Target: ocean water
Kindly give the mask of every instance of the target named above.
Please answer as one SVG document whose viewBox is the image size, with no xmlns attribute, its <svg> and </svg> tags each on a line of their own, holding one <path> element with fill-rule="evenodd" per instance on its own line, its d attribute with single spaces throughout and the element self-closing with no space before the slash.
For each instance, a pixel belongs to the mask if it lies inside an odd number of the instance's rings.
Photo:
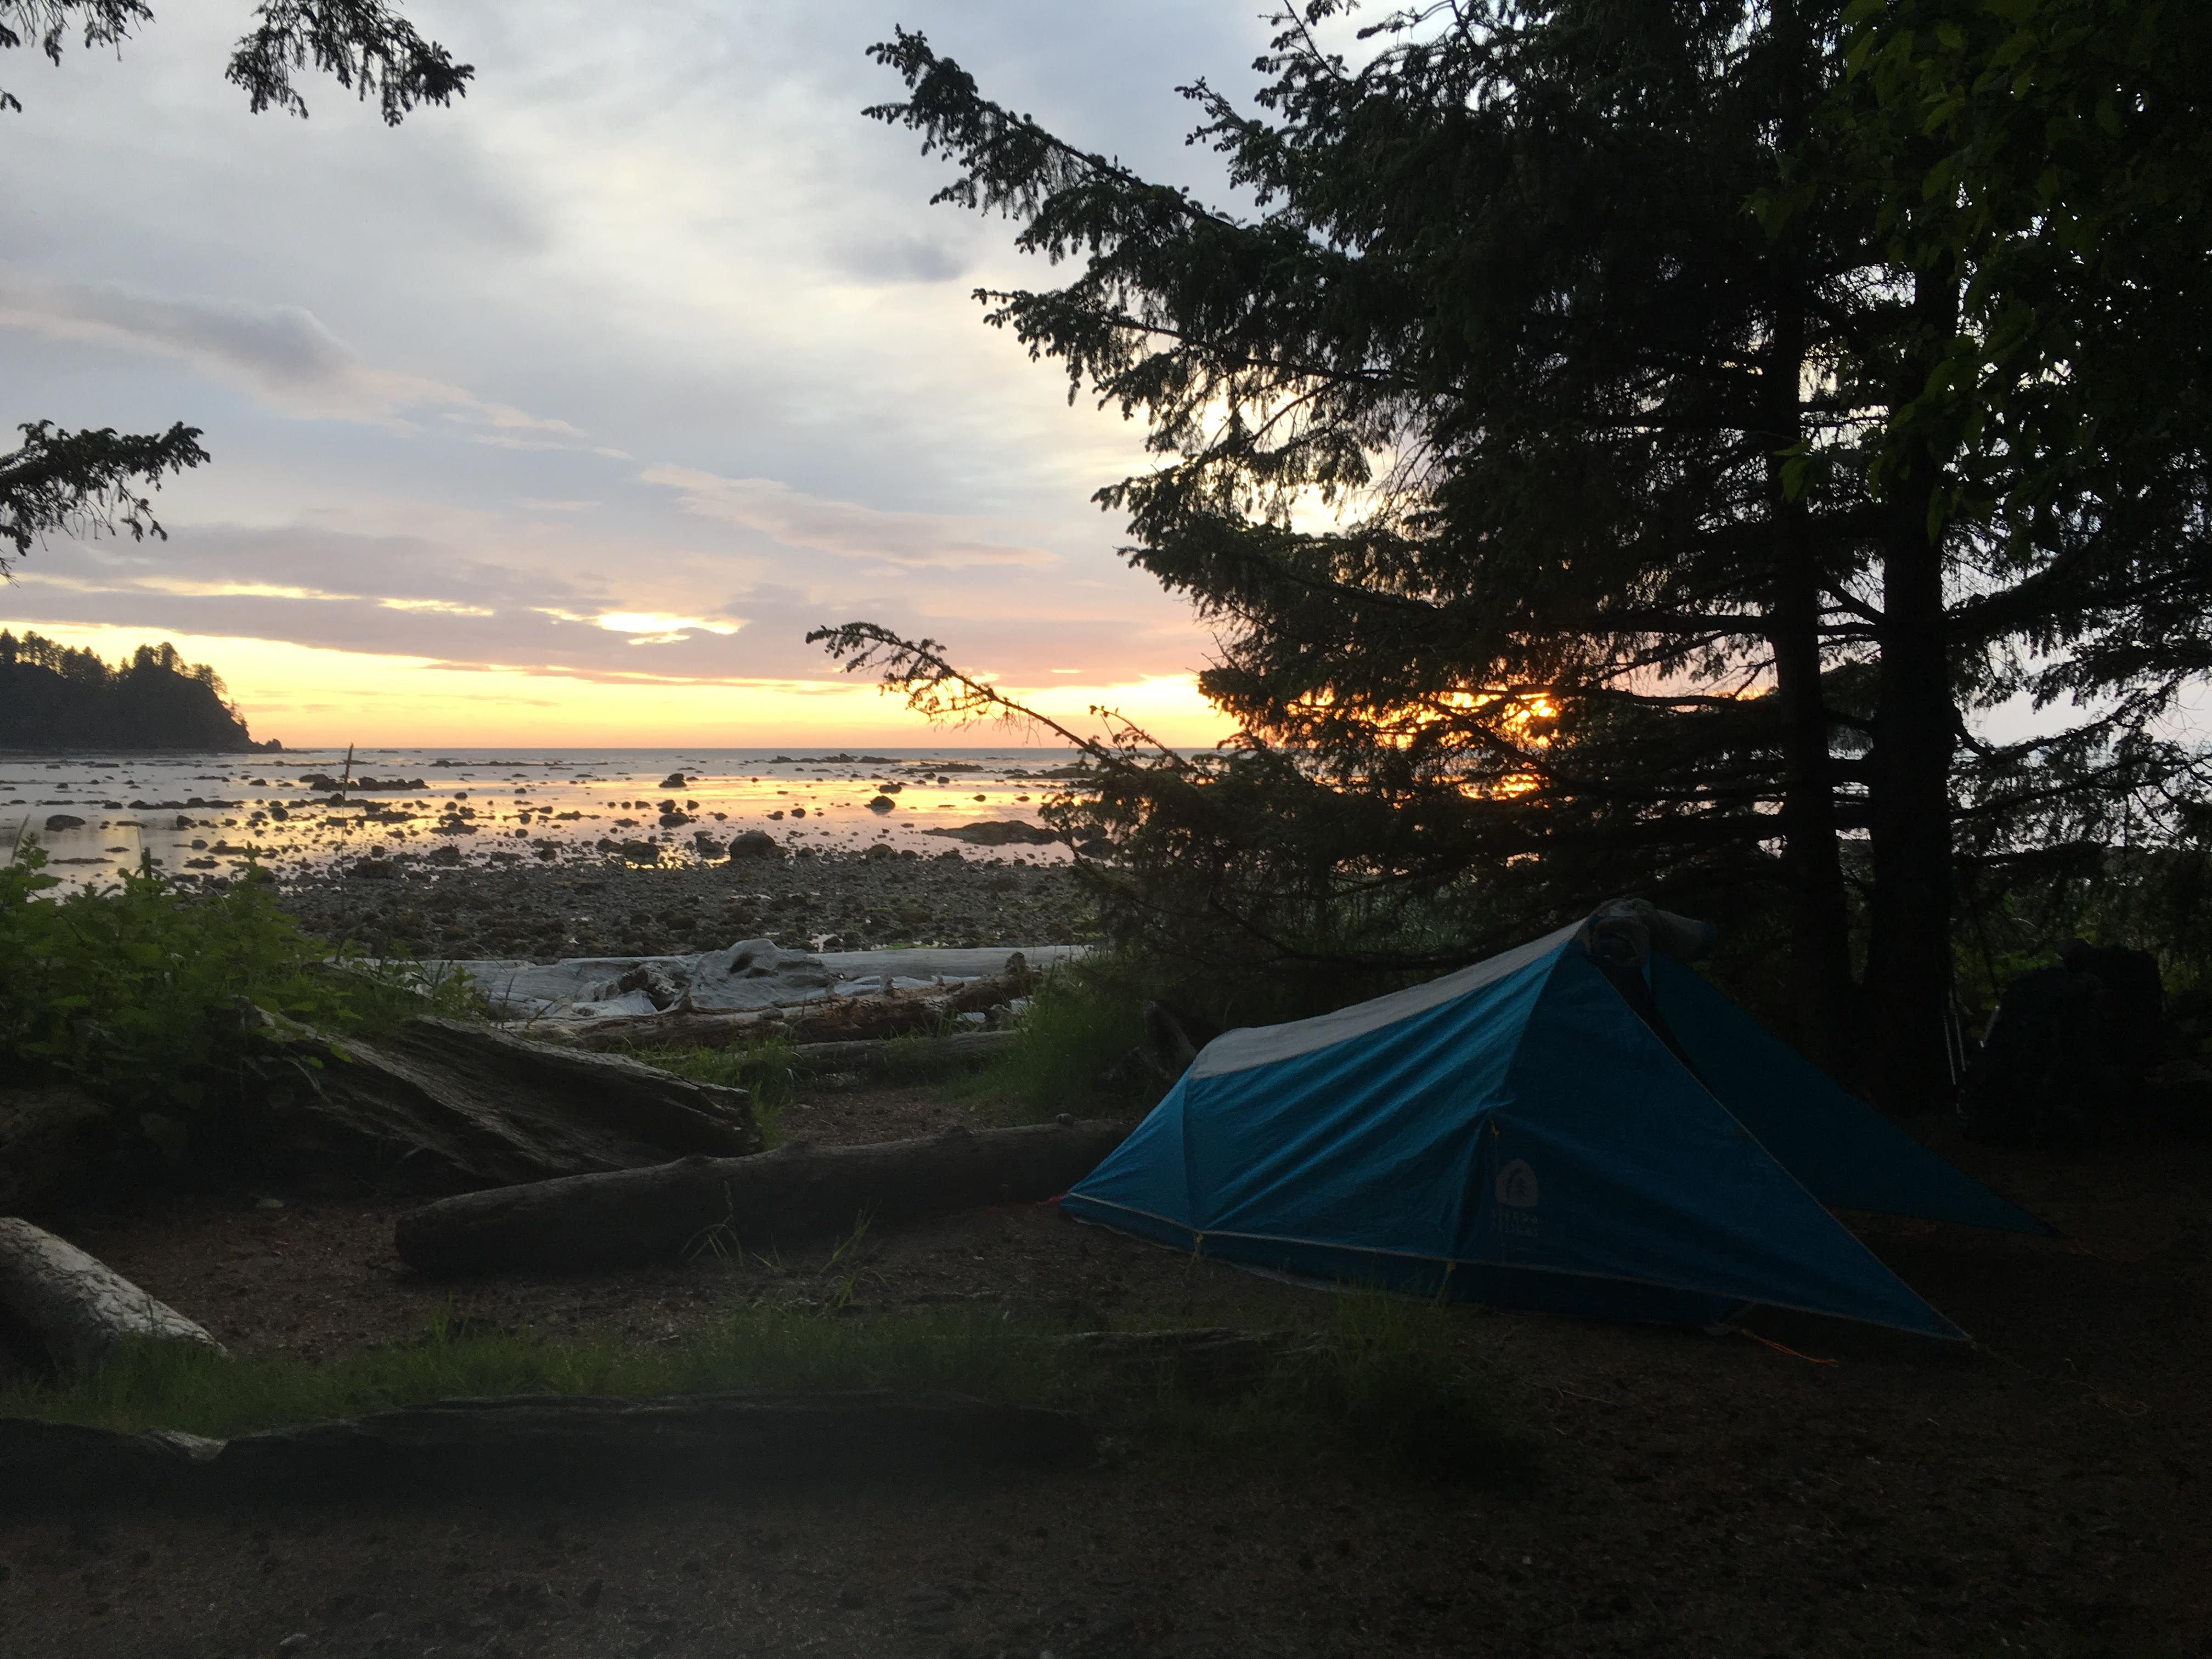
<svg viewBox="0 0 2212 1659">
<path fill-rule="evenodd" d="M 604 858 L 599 842 L 653 842 L 664 864 L 697 860 L 696 834 L 723 842 L 743 830 L 764 830 L 787 847 L 853 852 L 876 842 L 933 854 L 963 844 L 928 831 L 1006 818 L 1032 822 L 1055 781 L 1042 775 L 1073 763 L 1077 751 L 1057 748 L 465 750 L 381 748 L 355 750 L 350 777 L 416 787 L 348 789 L 341 803 L 310 775 L 341 777 L 347 751 L 325 749 L 250 755 L 110 753 L 0 755 L 0 862 L 27 837 L 46 849 L 49 872 L 73 884 L 100 882 L 149 858 L 165 872 L 186 878 L 231 873 L 252 856 L 280 875 L 301 873 L 370 848 L 423 853 L 450 845 L 469 863 L 551 859 Z M 971 854 L 1055 862 L 1068 856 L 1060 845 L 963 848 Z M 672 799 L 691 822 L 664 830 L 659 803 Z M 871 811 L 867 802 L 891 785 L 894 811 Z"/>
</svg>

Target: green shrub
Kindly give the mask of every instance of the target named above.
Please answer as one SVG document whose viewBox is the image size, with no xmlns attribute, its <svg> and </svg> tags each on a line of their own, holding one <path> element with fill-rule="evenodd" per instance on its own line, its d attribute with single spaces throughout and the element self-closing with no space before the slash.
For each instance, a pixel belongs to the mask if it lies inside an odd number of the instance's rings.
<svg viewBox="0 0 2212 1659">
<path fill-rule="evenodd" d="M 744 1089 L 750 1094 L 752 1112 L 770 1148 L 781 1144 L 785 1138 L 781 1116 L 794 1097 L 798 1061 L 787 1038 L 772 1036 L 745 1047 L 722 1048 L 696 1047 L 639 1048 L 629 1052 L 638 1061 L 701 1083 Z"/>
<path fill-rule="evenodd" d="M 68 1077 L 100 1097 L 149 1114 L 195 1113 L 221 1083 L 250 1061 L 237 1009 L 242 1001 L 329 1030 L 370 1030 L 417 1012 L 466 1012 L 474 994 L 464 981 L 431 981 L 404 963 L 374 964 L 310 939 L 278 907 L 272 883 L 255 867 L 223 889 L 185 888 L 146 866 L 112 884 L 53 897 L 42 851 L 29 845 L 0 869 L 0 1073 Z"/>
<path fill-rule="evenodd" d="M 1016 1120 L 1048 1119 L 1060 1113 L 1115 1115 L 1146 1109 L 1164 1092 L 1165 1084 L 1145 1065 L 1144 1000 L 1139 988 L 1077 962 L 1056 967 L 1043 976 L 1029 997 L 1027 1009 L 1007 1046 L 975 1075 L 957 1085 L 961 1092 Z"/>
</svg>

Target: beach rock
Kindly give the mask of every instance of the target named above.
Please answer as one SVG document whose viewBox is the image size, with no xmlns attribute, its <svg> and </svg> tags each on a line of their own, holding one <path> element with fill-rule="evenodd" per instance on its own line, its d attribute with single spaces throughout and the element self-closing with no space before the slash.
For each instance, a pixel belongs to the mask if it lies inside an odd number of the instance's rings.
<svg viewBox="0 0 2212 1659">
<path fill-rule="evenodd" d="M 669 774 L 661 781 L 659 787 L 666 789 L 680 789 L 687 787 L 686 775 L 679 771 Z"/>
<path fill-rule="evenodd" d="M 371 857 L 356 860 L 346 868 L 346 873 L 352 878 L 368 880 L 395 880 L 400 878 L 400 867 L 392 859 Z"/>
<path fill-rule="evenodd" d="M 46 831 L 56 832 L 82 828 L 87 823 L 85 819 L 70 814 L 55 813 L 48 816 L 44 822 L 44 827 Z"/>
<path fill-rule="evenodd" d="M 972 845 L 988 846 L 1054 844 L 1060 838 L 1049 830 L 1021 820 L 987 820 L 958 827 L 945 826 L 933 827 L 923 831 L 925 835 L 956 839 Z"/>
<path fill-rule="evenodd" d="M 861 857 L 869 862 L 879 862 L 896 860 L 897 852 L 887 843 L 878 842 L 870 846 L 862 853 Z"/>
<path fill-rule="evenodd" d="M 750 829 L 732 838 L 728 846 L 727 857 L 732 860 L 761 858 L 773 858 L 780 855 L 781 849 L 775 839 L 765 831 Z"/>
<path fill-rule="evenodd" d="M 894 810 L 896 804 L 888 793 L 878 793 L 866 803 L 867 810 L 880 814 L 887 814 Z"/>
</svg>

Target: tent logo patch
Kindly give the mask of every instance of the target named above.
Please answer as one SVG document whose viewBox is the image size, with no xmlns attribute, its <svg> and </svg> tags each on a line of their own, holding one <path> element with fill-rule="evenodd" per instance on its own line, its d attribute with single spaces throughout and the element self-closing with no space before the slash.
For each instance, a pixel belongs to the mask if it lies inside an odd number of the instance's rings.
<svg viewBox="0 0 2212 1659">
<path fill-rule="evenodd" d="M 1507 1163 L 1498 1171 L 1495 1184 L 1496 1199 L 1500 1205 L 1518 1209 L 1534 1208 L 1539 1204 L 1540 1190 L 1536 1176 L 1527 1161 L 1516 1158 Z"/>
</svg>

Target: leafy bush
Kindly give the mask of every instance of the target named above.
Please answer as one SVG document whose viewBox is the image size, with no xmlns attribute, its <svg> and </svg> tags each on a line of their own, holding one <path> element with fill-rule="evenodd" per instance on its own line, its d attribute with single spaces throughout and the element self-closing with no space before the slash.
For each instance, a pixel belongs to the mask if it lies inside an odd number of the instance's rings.
<svg viewBox="0 0 2212 1659">
<path fill-rule="evenodd" d="M 249 1062 L 237 1009 L 241 1001 L 331 1030 L 370 1030 L 418 1012 L 462 1012 L 471 994 L 465 983 L 420 981 L 405 964 L 372 964 L 309 938 L 278 908 L 272 884 L 256 868 L 223 889 L 186 888 L 146 867 L 116 884 L 52 898 L 58 880 L 43 873 L 44 854 L 31 845 L 0 870 L 0 1074 L 64 1076 L 114 1104 L 150 1114 L 198 1112 L 216 1086 Z"/>
</svg>

